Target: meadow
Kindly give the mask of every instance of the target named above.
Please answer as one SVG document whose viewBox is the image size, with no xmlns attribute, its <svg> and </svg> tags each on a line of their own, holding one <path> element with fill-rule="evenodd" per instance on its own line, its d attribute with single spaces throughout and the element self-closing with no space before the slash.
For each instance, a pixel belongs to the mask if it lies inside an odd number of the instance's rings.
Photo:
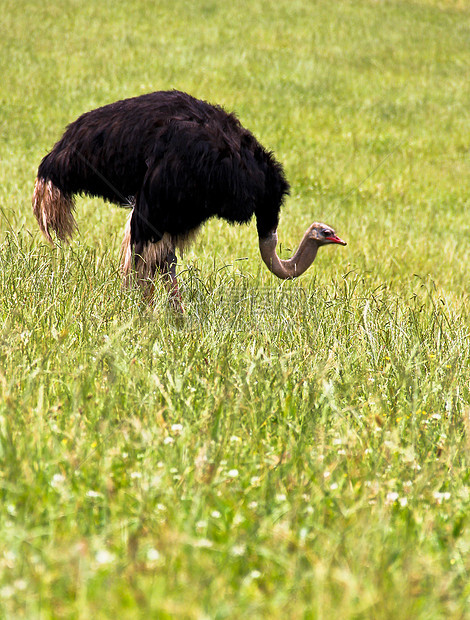
<svg viewBox="0 0 470 620">
<path fill-rule="evenodd" d="M 174 0 L 56 0 L 6 0 L 0 28 L 0 618 L 109 618 L 208 619 L 271 618 L 470 618 L 470 325 L 469 306 L 470 84 L 470 4 L 465 0 L 338 0 L 238 0 L 234 2 Z M 78 198 L 76 217 L 80 232 L 71 245 L 49 247 L 38 231 L 30 203 L 37 166 L 69 123 L 84 111 L 126 97 L 173 87 L 232 110 L 283 163 L 293 190 L 283 209 L 279 233 L 283 256 L 287 258 L 313 220 L 330 223 L 349 245 L 321 249 L 313 266 L 301 279 L 281 282 L 269 273 L 259 257 L 255 222 L 242 228 L 211 220 L 179 264 L 186 313 L 181 318 L 169 309 L 162 290 L 148 309 L 137 292 L 120 287 L 119 247 L 127 212 L 98 200 Z"/>
</svg>

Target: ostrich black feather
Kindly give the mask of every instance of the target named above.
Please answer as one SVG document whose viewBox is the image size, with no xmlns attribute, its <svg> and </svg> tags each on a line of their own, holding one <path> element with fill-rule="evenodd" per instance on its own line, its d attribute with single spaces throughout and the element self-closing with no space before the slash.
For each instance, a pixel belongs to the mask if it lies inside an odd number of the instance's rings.
<svg viewBox="0 0 470 620">
<path fill-rule="evenodd" d="M 76 193 L 100 197 L 119 205 L 131 201 L 134 207 L 131 225 L 131 245 L 139 248 L 148 242 L 157 243 L 166 232 L 174 237 L 186 235 L 214 215 L 233 223 L 244 223 L 256 216 L 259 235 L 263 237 L 277 227 L 282 200 L 289 188 L 281 166 L 275 159 L 238 120 L 235 115 L 179 91 L 162 91 L 116 102 L 86 113 L 69 125 L 64 134 L 38 167 L 38 178 L 52 183 L 63 195 L 72 198 Z"/>
</svg>

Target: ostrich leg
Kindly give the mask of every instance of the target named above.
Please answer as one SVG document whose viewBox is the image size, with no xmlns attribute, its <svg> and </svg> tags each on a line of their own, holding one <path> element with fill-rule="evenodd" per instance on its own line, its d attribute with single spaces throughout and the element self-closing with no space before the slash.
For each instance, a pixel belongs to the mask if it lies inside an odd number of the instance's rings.
<svg viewBox="0 0 470 620">
<path fill-rule="evenodd" d="M 174 248 L 164 244 L 160 241 L 155 244 L 148 244 L 143 252 L 144 256 L 136 254 L 135 256 L 138 281 L 143 291 L 144 296 L 148 303 L 152 302 L 155 291 L 155 280 L 160 276 L 167 290 L 171 306 L 178 312 L 183 313 L 183 309 L 181 297 L 178 286 L 176 271 L 177 259 Z"/>
<path fill-rule="evenodd" d="M 170 303 L 175 310 L 182 313 L 183 309 L 176 274 L 176 267 L 177 261 L 174 241 L 170 235 L 166 234 L 157 242 L 133 243 L 131 237 L 131 226 L 132 212 L 127 220 L 121 250 L 121 271 L 123 276 L 124 284 L 129 286 L 133 280 L 132 275 L 134 271 L 144 296 L 148 304 L 152 302 L 155 290 L 154 279 L 161 276 L 169 294 Z"/>
<path fill-rule="evenodd" d="M 182 313 L 184 312 L 181 295 L 179 290 L 176 273 L 177 258 L 174 250 L 170 250 L 164 259 L 162 264 L 159 268 L 163 276 L 165 285 L 168 290 L 170 303 L 176 311 Z"/>
</svg>

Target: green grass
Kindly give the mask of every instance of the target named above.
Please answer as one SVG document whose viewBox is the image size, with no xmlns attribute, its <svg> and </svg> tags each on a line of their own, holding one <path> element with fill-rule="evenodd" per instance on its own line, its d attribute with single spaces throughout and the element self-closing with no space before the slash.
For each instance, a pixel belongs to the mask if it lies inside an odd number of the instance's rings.
<svg viewBox="0 0 470 620">
<path fill-rule="evenodd" d="M 0 462 L 0 616 L 6 618 L 470 618 L 470 327 L 469 304 L 470 87 L 468 82 L 470 5 L 463 1 L 265 1 L 54 2 L 18 0 L 3 7 L 0 29 Z M 174 316 L 160 294 L 153 309 L 146 308 L 137 292 L 121 289 L 117 257 L 126 213 L 97 200 L 78 199 L 77 218 L 81 233 L 69 248 L 46 247 L 32 215 L 30 200 L 37 166 L 70 121 L 82 112 L 120 98 L 164 88 L 178 88 L 236 111 L 241 119 L 284 164 L 293 189 L 283 211 L 279 234 L 286 257 L 312 220 L 328 221 L 349 244 L 346 248 L 323 248 L 310 271 L 297 281 L 279 283 L 260 263 L 255 226 L 237 228 L 211 221 L 180 264 L 185 317 Z"/>
</svg>

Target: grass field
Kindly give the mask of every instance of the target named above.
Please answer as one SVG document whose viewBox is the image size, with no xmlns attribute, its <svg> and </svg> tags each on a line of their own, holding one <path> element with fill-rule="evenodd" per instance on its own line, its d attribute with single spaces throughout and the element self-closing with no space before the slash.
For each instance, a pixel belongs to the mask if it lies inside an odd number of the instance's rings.
<svg viewBox="0 0 470 620">
<path fill-rule="evenodd" d="M 470 325 L 469 306 L 470 84 L 470 4 L 465 1 L 408 1 L 250 0 L 68 1 L 7 0 L 0 23 L 0 491 L 0 618 L 217 618 L 470 618 Z M 327 221 L 349 245 L 322 249 L 312 268 L 300 280 L 280 282 L 260 263 L 255 224 L 236 228 L 219 221 L 210 222 L 180 264 L 185 317 L 174 316 L 160 295 L 153 310 L 145 307 L 136 291 L 121 290 L 117 253 L 127 212 L 94 199 L 77 200 L 78 237 L 70 246 L 49 248 L 39 233 L 29 205 L 37 166 L 70 121 L 86 110 L 124 97 L 174 87 L 231 109 L 284 164 L 293 191 L 284 208 L 279 233 L 286 257 L 312 220 Z"/>
</svg>

